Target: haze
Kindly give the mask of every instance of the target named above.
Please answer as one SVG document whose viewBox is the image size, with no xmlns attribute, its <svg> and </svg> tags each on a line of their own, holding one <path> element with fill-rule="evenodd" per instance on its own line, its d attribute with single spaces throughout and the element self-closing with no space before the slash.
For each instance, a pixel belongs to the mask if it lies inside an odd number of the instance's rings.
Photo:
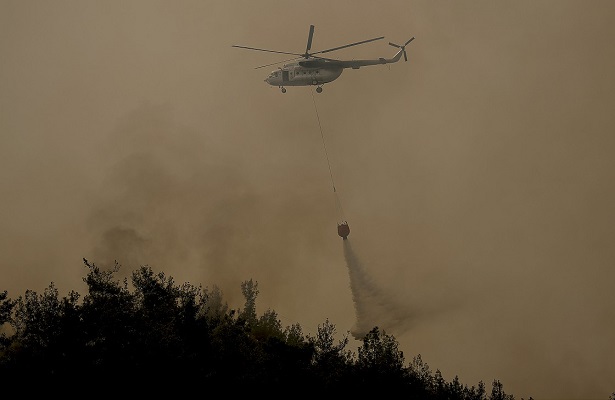
<svg viewBox="0 0 615 400">
<path fill-rule="evenodd" d="M 63 296 L 73 289 L 85 293 L 83 257 L 102 266 L 120 262 L 124 277 L 141 264 L 173 276 L 176 281 L 220 287 L 231 307 L 242 307 L 241 281 L 258 281 L 257 313 L 274 308 L 285 326 L 298 322 L 310 334 L 328 318 L 341 335 L 377 325 L 396 337 L 408 361 L 417 354 L 449 381 L 456 375 L 469 386 L 498 379 L 515 398 L 609 399 L 615 374 L 615 245 L 615 96 L 614 2 L 610 1 L 334 1 L 288 2 L 278 1 L 0 1 L 0 288 L 15 299 L 29 289 L 41 292 L 53 281 Z M 290 87 L 285 95 L 262 81 L 272 68 L 254 68 L 289 58 L 283 55 L 232 48 L 232 44 L 303 53 L 310 24 L 315 25 L 313 51 L 384 35 L 386 39 L 328 54 L 342 59 L 391 57 L 397 49 L 387 45 L 417 38 L 407 47 L 409 62 L 347 70 L 318 95 L 313 88 Z M 352 232 L 345 242 L 336 233 L 338 218 L 315 107 L 318 111 L 337 191 Z"/>
</svg>

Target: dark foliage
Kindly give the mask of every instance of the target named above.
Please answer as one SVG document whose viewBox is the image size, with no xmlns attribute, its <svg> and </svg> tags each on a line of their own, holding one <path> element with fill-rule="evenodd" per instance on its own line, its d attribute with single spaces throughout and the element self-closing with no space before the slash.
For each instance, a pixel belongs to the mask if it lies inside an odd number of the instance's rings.
<svg viewBox="0 0 615 400">
<path fill-rule="evenodd" d="M 304 335 L 299 324 L 283 328 L 274 310 L 268 310 L 259 317 L 256 312 L 257 283 L 250 280 L 241 284 L 246 306 L 239 310 L 229 310 L 217 287 L 210 290 L 188 284 L 176 285 L 173 279 L 144 266 L 133 272 L 130 289 L 127 280 L 121 283 L 113 278 L 119 267 L 105 271 L 83 259 L 88 272 L 84 280 L 89 292 L 82 298 L 76 291 L 61 299 L 53 283 L 41 294 L 28 290 L 25 295 L 11 301 L 6 291 L 0 293 L 0 379 L 6 385 L 26 379 L 31 382 L 51 382 L 58 387 L 65 385 L 112 390 L 129 388 L 140 394 L 173 390 L 200 390 L 221 389 L 235 393 L 239 390 L 288 390 L 277 394 L 294 395 L 338 393 L 366 395 L 365 389 L 376 389 L 380 395 L 393 391 L 413 399 L 514 400 L 514 396 L 505 394 L 501 382 L 494 381 L 491 393 L 487 394 L 484 383 L 469 387 L 460 383 L 456 376 L 450 383 L 444 380 L 438 369 L 434 374 L 418 354 L 408 365 L 395 338 L 375 327 L 365 336 L 357 354 L 346 349 L 348 335 L 336 342 L 335 326 L 327 320 L 319 327 L 317 336 Z"/>
</svg>

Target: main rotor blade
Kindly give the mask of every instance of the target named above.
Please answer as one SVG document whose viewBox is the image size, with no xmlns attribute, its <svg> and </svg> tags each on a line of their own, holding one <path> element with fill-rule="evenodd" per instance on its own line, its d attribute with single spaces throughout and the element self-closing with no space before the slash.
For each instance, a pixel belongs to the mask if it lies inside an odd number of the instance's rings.
<svg viewBox="0 0 615 400">
<path fill-rule="evenodd" d="M 309 54 L 309 50 L 311 49 L 312 42 L 314 30 L 314 25 L 310 25 L 309 33 L 308 38 L 306 50 L 305 55 L 306 59 Z"/>
<path fill-rule="evenodd" d="M 384 37 L 385 36 L 380 36 L 382 37 L 379 37 L 362 41 L 349 44 L 333 48 L 320 51 L 310 54 L 320 54 L 329 52 L 349 47 L 374 41 L 383 39 Z"/>
<path fill-rule="evenodd" d="M 341 61 L 339 59 L 335 59 L 327 58 L 319 56 L 311 56 L 311 58 L 316 59 L 325 60 L 335 62 Z"/>
<path fill-rule="evenodd" d="M 279 51 L 263 49 L 250 47 L 236 45 L 232 45 L 232 47 L 254 50 L 268 52 L 282 54 L 294 55 L 299 56 L 303 56 L 303 54 L 294 53 L 288 52 Z"/>
<path fill-rule="evenodd" d="M 272 63 L 255 67 L 255 69 L 259 69 L 265 67 L 278 64 L 284 63 L 288 61 L 296 60 L 303 57 L 296 57 L 289 59 Z"/>
</svg>

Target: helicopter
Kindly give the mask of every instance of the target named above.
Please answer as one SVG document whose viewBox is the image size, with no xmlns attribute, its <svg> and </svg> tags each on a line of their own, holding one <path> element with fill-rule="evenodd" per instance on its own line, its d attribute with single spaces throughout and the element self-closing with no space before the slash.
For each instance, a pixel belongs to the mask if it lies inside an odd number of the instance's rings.
<svg viewBox="0 0 615 400">
<path fill-rule="evenodd" d="M 390 45 L 399 49 L 391 59 L 382 58 L 359 60 L 340 60 L 322 57 L 316 55 L 383 39 L 383 36 L 365 40 L 315 52 L 310 52 L 314 33 L 314 25 L 310 25 L 306 49 L 304 54 L 272 50 L 236 45 L 231 47 L 267 52 L 298 56 L 287 60 L 255 67 L 257 69 L 294 60 L 272 71 L 264 81 L 270 85 L 279 87 L 282 93 L 286 93 L 286 86 L 317 86 L 316 92 L 321 94 L 323 85 L 338 79 L 345 68 L 358 69 L 363 66 L 386 64 L 398 62 L 403 54 L 405 61 L 409 60 L 405 48 L 414 38 L 409 39 L 404 45 L 399 45 L 389 42 Z"/>
</svg>

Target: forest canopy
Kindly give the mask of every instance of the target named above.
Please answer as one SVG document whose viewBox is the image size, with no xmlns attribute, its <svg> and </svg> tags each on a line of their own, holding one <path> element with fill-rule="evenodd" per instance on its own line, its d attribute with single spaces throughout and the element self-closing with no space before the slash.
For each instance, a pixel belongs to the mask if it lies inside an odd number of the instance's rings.
<svg viewBox="0 0 615 400">
<path fill-rule="evenodd" d="M 327 319 L 318 327 L 316 336 L 304 334 L 299 323 L 283 327 L 276 312 L 270 308 L 260 315 L 255 311 L 259 284 L 251 279 L 243 282 L 241 288 L 245 301 L 243 308 L 230 309 L 219 289 L 176 283 L 162 272 L 155 274 L 149 266 L 142 266 L 131 273 L 131 286 L 125 278 L 122 283 L 114 277 L 120 267 L 104 270 L 84 258 L 87 274 L 83 279 L 87 286 L 87 293 L 82 297 L 76 290 L 61 298 L 53 282 L 41 294 L 28 290 L 16 299 L 9 298 L 6 291 L 0 292 L 0 375 L 8 381 L 25 376 L 42 381 L 90 382 L 104 378 L 108 382 L 181 382 L 185 386 L 203 387 L 268 388 L 341 389 L 358 393 L 365 389 L 394 390 L 412 398 L 429 399 L 514 400 L 514 396 L 505 393 L 500 380 L 493 380 L 490 392 L 482 381 L 475 386 L 463 385 L 457 376 L 450 382 L 445 380 L 439 370 L 432 371 L 419 353 L 407 362 L 395 337 L 375 326 L 365 336 L 356 353 L 347 349 L 349 340 L 346 334 L 338 341 L 335 325 Z"/>
</svg>

